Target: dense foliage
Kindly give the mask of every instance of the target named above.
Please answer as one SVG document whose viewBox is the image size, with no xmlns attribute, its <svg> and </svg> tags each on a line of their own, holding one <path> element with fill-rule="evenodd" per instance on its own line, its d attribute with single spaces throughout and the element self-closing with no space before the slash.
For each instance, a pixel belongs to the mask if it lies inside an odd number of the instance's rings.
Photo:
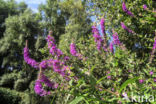
<svg viewBox="0 0 156 104">
<path fill-rule="evenodd" d="M 0 0 L 0 15 L 4 15 L 4 18 L 0 18 L 0 64 L 1 68 L 0 73 L 0 102 L 7 104 L 69 104 L 103 104 L 112 103 L 116 104 L 143 103 L 147 103 L 155 104 L 156 100 L 156 63 L 156 41 L 155 20 L 156 14 L 155 10 L 156 2 L 153 0 L 86 0 L 47 0 L 46 4 L 41 4 L 38 9 L 39 13 L 33 13 L 24 2 L 18 4 L 13 0 L 4 1 Z"/>
</svg>

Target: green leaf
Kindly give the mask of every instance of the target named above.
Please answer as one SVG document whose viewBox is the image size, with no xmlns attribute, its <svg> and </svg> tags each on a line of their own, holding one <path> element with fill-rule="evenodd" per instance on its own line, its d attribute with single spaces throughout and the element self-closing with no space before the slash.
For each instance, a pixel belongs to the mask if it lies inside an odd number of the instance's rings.
<svg viewBox="0 0 156 104">
<path fill-rule="evenodd" d="M 69 103 L 71 104 L 76 104 L 85 99 L 83 98 L 85 97 L 80 96 L 76 98 L 71 102 Z"/>
<path fill-rule="evenodd" d="M 129 79 L 124 82 L 121 86 L 120 90 L 119 91 L 120 94 L 125 87 L 126 89 L 126 86 L 131 83 L 132 83 L 140 77 L 134 77 L 136 78 Z"/>
<path fill-rule="evenodd" d="M 91 84 L 92 88 L 93 87 L 96 85 L 96 78 L 92 75 L 89 76 L 89 77 Z"/>
<path fill-rule="evenodd" d="M 53 104 L 55 97 L 55 95 L 51 101 L 51 104 Z"/>
<path fill-rule="evenodd" d="M 96 64 L 92 66 L 90 72 L 91 73 L 92 73 L 96 66 Z"/>
<path fill-rule="evenodd" d="M 95 83 L 98 84 L 104 79 L 108 76 L 112 74 L 108 74 L 108 75 L 101 78 Z"/>
</svg>

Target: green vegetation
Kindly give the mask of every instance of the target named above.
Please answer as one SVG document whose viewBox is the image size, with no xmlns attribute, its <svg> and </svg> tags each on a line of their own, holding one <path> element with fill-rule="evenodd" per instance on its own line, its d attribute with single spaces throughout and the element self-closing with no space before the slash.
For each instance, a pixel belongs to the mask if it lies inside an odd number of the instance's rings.
<svg viewBox="0 0 156 104">
<path fill-rule="evenodd" d="M 155 0 L 62 0 L 46 0 L 46 4 L 40 4 L 37 12 L 33 12 L 24 2 L 16 3 L 15 0 L 0 0 L 0 103 L 5 104 L 109 104 L 107 103 L 116 104 L 147 103 L 156 104 L 156 24 L 155 26 L 156 18 L 156 4 Z M 36 93 L 42 89 L 37 86 L 36 81 L 42 81 L 41 85 L 44 90 L 49 92 L 48 94 Z M 25 47 L 29 48 L 29 56 L 23 51 Z M 47 84 L 47 83 L 55 82 L 56 86 Z M 47 36 L 48 38 L 51 41 L 47 41 Z M 136 95 L 136 99 L 132 98 Z M 46 79 L 41 77 L 46 76 Z M 51 34 L 48 32 L 52 30 Z M 124 3 L 126 7 L 123 7 Z M 54 40 L 51 39 L 53 36 Z"/>
</svg>

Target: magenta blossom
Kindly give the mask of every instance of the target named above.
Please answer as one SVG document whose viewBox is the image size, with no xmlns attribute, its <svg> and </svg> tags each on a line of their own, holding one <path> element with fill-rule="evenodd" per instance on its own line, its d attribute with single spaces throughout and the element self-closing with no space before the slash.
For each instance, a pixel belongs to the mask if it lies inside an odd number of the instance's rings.
<svg viewBox="0 0 156 104">
<path fill-rule="evenodd" d="M 40 64 L 40 66 L 43 70 L 44 69 L 48 67 L 47 60 L 43 60 Z"/>
<path fill-rule="evenodd" d="M 73 43 L 71 43 L 70 46 L 70 52 L 73 56 L 77 56 L 77 54 L 76 45 Z"/>
<path fill-rule="evenodd" d="M 135 16 L 131 13 L 132 12 L 128 10 L 126 6 L 125 2 L 122 3 L 122 8 L 124 12 L 133 17 Z"/>
<path fill-rule="evenodd" d="M 114 88 L 110 89 L 113 91 L 114 91 Z"/>
<path fill-rule="evenodd" d="M 147 10 L 147 6 L 144 4 L 143 6 L 144 10 Z"/>
<path fill-rule="evenodd" d="M 145 81 L 142 79 L 140 79 L 139 82 L 141 84 Z"/>
<path fill-rule="evenodd" d="M 150 75 L 153 75 L 154 74 L 153 71 L 150 71 Z"/>
<path fill-rule="evenodd" d="M 102 33 L 105 34 L 105 20 L 102 18 L 100 22 Z"/>
<path fill-rule="evenodd" d="M 111 79 L 111 76 L 107 76 L 107 79 Z"/>
<path fill-rule="evenodd" d="M 95 34 L 99 35 L 99 31 L 96 26 L 92 26 L 92 33 Z"/>
<path fill-rule="evenodd" d="M 54 38 L 49 35 L 47 36 L 48 48 L 50 49 L 50 53 L 54 56 L 56 55 L 58 59 L 61 55 L 63 55 L 63 52 L 59 49 L 57 47 L 55 43 L 55 42 Z"/>
<path fill-rule="evenodd" d="M 50 95 L 50 91 L 48 91 L 48 92 L 43 89 L 42 82 L 41 80 L 36 80 L 34 89 L 36 94 L 37 94 L 41 96 L 43 96 Z"/>
<path fill-rule="evenodd" d="M 103 49 L 103 43 L 104 41 L 100 35 L 98 30 L 96 26 L 92 26 L 93 37 L 94 37 L 97 47 L 97 50 L 100 51 L 101 49 L 102 47 Z"/>
<path fill-rule="evenodd" d="M 113 35 L 113 39 L 114 45 L 120 45 L 121 44 L 119 40 L 119 38 L 117 33 L 116 31 Z"/>
<path fill-rule="evenodd" d="M 67 56 L 65 56 L 64 59 L 64 61 L 68 61 L 70 58 Z"/>
<path fill-rule="evenodd" d="M 83 59 L 83 55 L 77 52 L 76 47 L 77 46 L 73 43 L 71 43 L 70 46 L 70 53 L 74 56 L 78 57 L 80 60 Z"/>
<path fill-rule="evenodd" d="M 41 79 L 42 82 L 47 86 L 51 88 L 56 89 L 58 86 L 58 84 L 49 80 L 44 74 L 42 74 Z"/>
<path fill-rule="evenodd" d="M 156 48 L 156 38 L 155 41 L 153 45 L 153 48 L 151 49 L 155 50 Z"/>
<path fill-rule="evenodd" d="M 69 75 L 71 74 L 67 73 L 71 71 L 70 70 L 68 66 L 62 66 L 65 64 L 63 63 L 62 62 L 58 60 L 54 60 L 53 63 L 53 70 L 59 74 L 63 77 L 67 78 L 68 76 Z M 69 79 L 70 78 L 68 78 L 68 79 Z"/>
<path fill-rule="evenodd" d="M 122 28 L 130 33 L 134 33 L 134 31 L 133 31 L 126 26 L 123 22 L 121 22 L 121 26 Z"/>
<path fill-rule="evenodd" d="M 50 91 L 47 91 L 43 89 L 43 87 L 42 83 L 44 83 L 47 87 L 55 89 L 58 87 L 58 84 L 51 81 L 43 74 L 42 70 L 41 70 L 38 76 L 38 78 L 35 83 L 35 88 L 34 86 L 35 93 L 41 96 L 43 96 L 50 95 Z"/>
<path fill-rule="evenodd" d="M 113 47 L 114 43 L 112 41 L 109 46 L 111 52 L 114 53 L 114 48 Z"/>
<path fill-rule="evenodd" d="M 29 54 L 29 50 L 26 46 L 24 49 L 24 58 L 25 62 L 35 68 L 39 68 L 39 63 L 34 60 L 35 59 L 30 58 Z"/>
</svg>

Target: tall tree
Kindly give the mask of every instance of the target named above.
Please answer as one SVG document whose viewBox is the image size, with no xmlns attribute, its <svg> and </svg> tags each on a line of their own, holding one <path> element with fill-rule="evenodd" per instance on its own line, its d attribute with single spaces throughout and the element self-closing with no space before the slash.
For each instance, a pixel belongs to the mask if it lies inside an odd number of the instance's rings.
<svg viewBox="0 0 156 104">
<path fill-rule="evenodd" d="M 90 32 L 91 28 L 90 24 L 91 22 L 90 17 L 88 13 L 87 12 L 87 7 L 86 9 L 87 3 L 86 1 L 78 0 L 66 0 L 62 2 L 61 1 L 60 5 L 62 12 L 64 12 L 65 13 L 67 18 L 69 19 L 66 21 L 65 34 L 62 35 L 61 38 L 59 47 L 62 49 L 64 49 L 65 46 L 68 50 L 69 45 L 73 39 L 74 42 L 75 41 L 76 44 L 77 42 L 81 37 L 86 38 L 87 38 L 88 35 L 91 31 Z"/>
<path fill-rule="evenodd" d="M 4 35 L 4 33 L 6 28 L 5 21 L 7 17 L 8 19 L 8 16 L 18 15 L 19 14 L 23 12 L 24 12 L 24 11 L 27 7 L 27 5 L 23 2 L 22 2 L 18 4 L 15 4 L 17 3 L 13 0 L 9 0 L 5 1 L 4 0 L 0 0 L 0 40 Z M 3 60 L 3 57 L 5 57 L 4 53 L 3 56 L 0 52 L 0 68 L 1 68 Z"/>
<path fill-rule="evenodd" d="M 0 43 L 1 47 L 0 48 L 0 53 L 5 56 L 3 60 L 3 66 L 7 65 L 8 66 L 21 68 L 21 67 L 23 63 L 23 49 L 25 45 L 25 40 L 28 39 L 29 41 L 30 48 L 34 51 L 35 49 L 35 45 L 38 35 L 42 35 L 40 34 L 42 33 L 39 28 L 39 24 L 38 19 L 34 16 L 36 15 L 32 13 L 31 10 L 26 10 L 25 12 L 19 15 L 13 16 L 9 16 L 11 17 L 7 18 L 5 22 L 6 30 L 2 39 L 1 37 Z"/>
<path fill-rule="evenodd" d="M 63 12 L 61 10 L 59 5 L 60 1 L 58 0 L 47 0 L 46 4 L 42 4 L 39 6 L 39 10 L 41 17 L 42 22 L 44 26 L 44 28 L 43 28 L 45 32 L 45 34 L 47 34 L 49 30 L 53 30 L 54 36 L 55 39 L 57 43 L 58 43 L 60 35 L 62 35 L 65 31 L 66 19 Z"/>
</svg>

